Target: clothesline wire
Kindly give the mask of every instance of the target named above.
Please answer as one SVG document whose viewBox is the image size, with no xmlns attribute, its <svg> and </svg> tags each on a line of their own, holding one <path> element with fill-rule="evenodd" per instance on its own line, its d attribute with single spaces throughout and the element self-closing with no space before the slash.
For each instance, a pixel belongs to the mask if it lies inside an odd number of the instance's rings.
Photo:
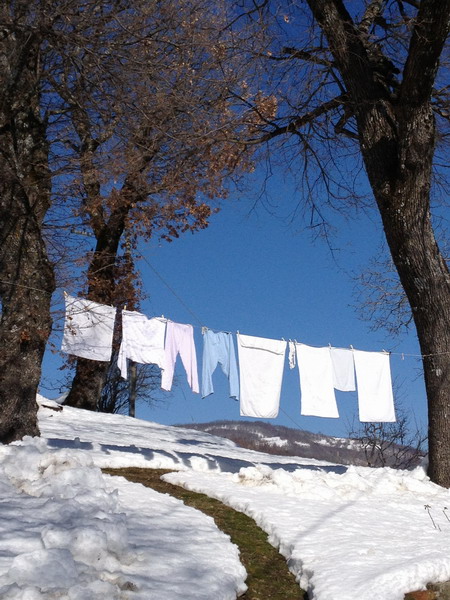
<svg viewBox="0 0 450 600">
<path fill-rule="evenodd" d="M 141 257 L 169 290 L 195 319 L 198 324 L 196 327 L 204 327 L 201 320 L 199 318 L 165 280 L 146 258 L 145 256 L 141 255 Z M 389 352 L 390 355 L 395 356 L 418 358 L 429 358 L 441 356 L 450 355 L 450 351 L 427 354 L 421 354 L 398 352 Z M 20 287 L 26 289 L 28 289 L 50 295 L 53 294 L 47 290 L 46 290 L 13 282 L 9 282 L 4 280 L 0 280 L 0 283 L 7 285 Z M 212 328 L 207 328 L 215 331 L 219 331 Z M 338 348 L 341 349 L 349 349 L 347 348 Z"/>
<path fill-rule="evenodd" d="M 201 320 L 198 317 L 189 307 L 185 301 L 179 296 L 156 269 L 148 260 L 144 255 L 140 255 L 140 256 L 169 290 L 195 319 L 197 322 L 199 327 L 203 329 L 204 327 Z M 387 353 L 391 355 L 395 355 L 404 357 L 425 358 L 446 355 L 450 354 L 450 351 L 446 352 L 431 354 L 425 354 L 427 355 L 409 353 L 397 352 L 393 352 L 387 351 Z M 214 331 L 219 331 L 209 327 L 207 329 Z M 349 349 L 342 347 L 333 347 L 339 349 Z M 288 341 L 294 341 L 293 339 Z"/>
<path fill-rule="evenodd" d="M 162 276 L 153 266 L 147 259 L 143 254 L 141 257 L 154 273 L 158 277 L 174 296 L 194 318 L 200 327 L 204 326 L 202 322 L 199 318 L 190 308 L 187 304 L 175 291 Z"/>
<path fill-rule="evenodd" d="M 280 412 L 282 412 L 286 417 L 292 421 L 296 426 L 297 427 L 302 430 L 304 428 L 296 422 L 288 413 L 281 408 L 281 405 L 279 408 Z"/>
<path fill-rule="evenodd" d="M 4 280 L 0 280 L 0 283 L 7 285 L 18 287 L 35 291 L 43 293 L 51 296 L 52 292 L 38 288 L 25 285 L 13 282 L 6 281 Z"/>
</svg>

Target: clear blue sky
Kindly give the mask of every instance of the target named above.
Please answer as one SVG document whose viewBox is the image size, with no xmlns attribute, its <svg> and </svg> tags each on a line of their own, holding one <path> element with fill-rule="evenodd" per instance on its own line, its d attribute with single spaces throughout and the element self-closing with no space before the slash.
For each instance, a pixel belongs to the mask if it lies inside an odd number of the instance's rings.
<svg viewBox="0 0 450 600">
<path fill-rule="evenodd" d="M 360 215 L 349 221 L 336 215 L 337 234 L 332 241 L 335 252 L 331 253 L 327 244 L 321 240 L 314 241 L 301 220 L 289 224 L 287 217 L 300 198 L 291 183 L 274 176 L 269 183 L 269 194 L 278 216 L 273 216 L 260 204 L 252 211 L 259 185 L 256 177 L 252 192 L 232 194 L 206 230 L 183 236 L 171 243 L 152 243 L 142 248 L 142 252 L 159 276 L 142 259 L 139 264 L 147 297 L 140 309 L 149 316 L 163 315 L 176 322 L 194 324 L 199 372 L 201 376 L 202 339 L 200 324 L 215 329 L 277 339 L 293 339 L 314 346 L 333 345 L 371 351 L 392 350 L 391 363 L 392 375 L 403 406 L 426 426 L 426 401 L 419 359 L 410 357 L 402 358 L 401 354 L 420 354 L 414 332 L 395 339 L 383 330 L 371 333 L 368 323 L 361 321 L 355 308 L 354 281 L 351 277 L 366 267 L 370 257 L 379 253 L 382 237 L 378 215 Z M 151 408 L 141 404 L 136 408 L 138 417 L 166 424 L 201 422 L 226 419 L 240 419 L 238 403 L 229 398 L 226 378 L 218 366 L 213 378 L 215 393 L 205 399 L 189 390 L 181 362 L 178 357 L 176 372 L 177 383 L 161 404 Z M 300 416 L 299 369 L 290 370 L 286 358 L 279 417 L 270 422 L 338 436 L 347 436 L 350 421 L 358 416 L 356 393 L 337 393 L 339 420 Z M 54 377 L 58 356 L 47 355 L 44 373 L 48 379 Z M 61 333 L 55 333 L 55 341 L 58 346 Z M 178 298 L 167 287 L 160 277 L 173 289 Z"/>
</svg>

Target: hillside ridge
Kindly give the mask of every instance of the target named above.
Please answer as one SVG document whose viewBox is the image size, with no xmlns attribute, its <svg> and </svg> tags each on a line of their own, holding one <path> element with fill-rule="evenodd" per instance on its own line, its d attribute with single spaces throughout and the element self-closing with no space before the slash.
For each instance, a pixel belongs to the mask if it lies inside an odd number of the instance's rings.
<svg viewBox="0 0 450 600">
<path fill-rule="evenodd" d="M 228 439 L 236 443 L 240 447 L 276 455 L 303 457 L 348 465 L 365 466 L 367 462 L 363 446 L 358 440 L 347 438 L 340 438 L 274 424 L 257 421 L 218 420 L 205 423 L 178 424 L 177 427 L 183 427 L 197 430 Z"/>
</svg>

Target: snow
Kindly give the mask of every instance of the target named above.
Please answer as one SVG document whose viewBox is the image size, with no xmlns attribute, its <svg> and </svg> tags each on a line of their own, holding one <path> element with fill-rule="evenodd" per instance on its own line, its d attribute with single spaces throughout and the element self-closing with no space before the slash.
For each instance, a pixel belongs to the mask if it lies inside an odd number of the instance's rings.
<svg viewBox="0 0 450 600">
<path fill-rule="evenodd" d="M 276 436 L 277 437 L 262 437 L 262 441 L 263 441 L 272 446 L 276 446 L 281 447 L 285 446 L 288 444 L 288 440 L 282 439 L 280 437 Z"/>
<path fill-rule="evenodd" d="M 285 557 L 291 570 L 313 600 L 373 600 L 403 600 L 405 592 L 425 588 L 427 583 L 450 580 L 450 492 L 431 483 L 421 467 L 409 472 L 337 465 L 298 457 L 275 456 L 238 448 L 233 442 L 195 430 L 165 426 L 117 415 L 98 414 L 67 407 L 57 412 L 55 403 L 39 397 L 41 438 L 31 438 L 0 448 L 0 597 L 5 600 L 142 600 L 156 597 L 162 600 L 232 600 L 245 591 L 245 570 L 240 562 L 238 549 L 216 526 L 212 519 L 169 496 L 119 478 L 104 475 L 99 467 L 135 466 L 174 469 L 165 479 L 216 498 L 254 518 Z"/>
</svg>

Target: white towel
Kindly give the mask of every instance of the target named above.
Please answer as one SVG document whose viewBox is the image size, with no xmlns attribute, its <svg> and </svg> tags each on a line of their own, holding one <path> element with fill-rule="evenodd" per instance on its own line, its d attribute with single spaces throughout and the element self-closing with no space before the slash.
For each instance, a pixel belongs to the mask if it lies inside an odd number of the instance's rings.
<svg viewBox="0 0 450 600">
<path fill-rule="evenodd" d="M 333 378 L 334 388 L 341 391 L 356 391 L 354 361 L 353 352 L 351 349 L 331 348 L 330 352 L 333 368 Z"/>
<path fill-rule="evenodd" d="M 88 359 L 100 361 L 110 361 L 112 352 L 112 345 L 116 308 L 87 300 L 77 298 L 67 295 L 65 299 L 65 324 L 61 350 L 69 354 Z"/>
<path fill-rule="evenodd" d="M 358 393 L 359 415 L 361 422 L 396 422 L 393 396 L 389 354 L 377 352 L 367 352 L 354 350 L 354 356 Z"/>
<path fill-rule="evenodd" d="M 122 339 L 118 356 L 118 367 L 123 378 L 127 380 L 127 359 L 143 364 L 155 364 L 164 369 L 164 340 L 166 328 L 166 320 L 161 318 L 155 317 L 150 319 L 144 314 L 134 311 L 122 310 Z"/>
<path fill-rule="evenodd" d="M 269 339 L 238 334 L 237 335 L 240 376 L 240 415 L 261 418 L 273 418 L 278 415 L 285 354 L 287 341 Z"/>
<path fill-rule="evenodd" d="M 339 417 L 333 384 L 333 371 L 329 347 L 318 348 L 312 347 L 302 344 L 296 344 L 297 356 L 297 362 L 299 370 L 301 394 L 301 415 L 336 418 Z"/>
</svg>

